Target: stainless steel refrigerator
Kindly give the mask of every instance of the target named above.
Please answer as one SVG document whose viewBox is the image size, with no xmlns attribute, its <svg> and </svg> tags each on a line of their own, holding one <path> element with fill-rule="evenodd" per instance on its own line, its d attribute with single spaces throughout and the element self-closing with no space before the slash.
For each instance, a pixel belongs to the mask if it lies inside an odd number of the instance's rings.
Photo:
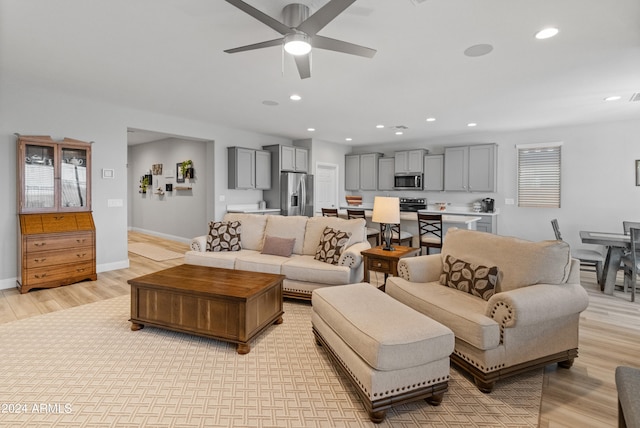
<svg viewBox="0 0 640 428">
<path fill-rule="evenodd" d="M 280 189 L 279 202 L 281 214 L 289 216 L 296 215 L 302 215 L 310 217 L 314 215 L 313 203 L 314 199 L 313 184 L 313 176 L 305 173 L 287 172 L 280 173 Z"/>
</svg>

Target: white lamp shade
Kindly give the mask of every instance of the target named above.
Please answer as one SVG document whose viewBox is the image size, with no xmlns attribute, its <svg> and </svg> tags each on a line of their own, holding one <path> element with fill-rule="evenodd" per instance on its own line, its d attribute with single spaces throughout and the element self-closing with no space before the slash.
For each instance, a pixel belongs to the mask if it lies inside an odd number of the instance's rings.
<svg viewBox="0 0 640 428">
<path fill-rule="evenodd" d="M 400 223 L 400 206 L 398 197 L 386 197 L 376 196 L 374 199 L 374 203 L 372 221 L 377 223 L 394 224 Z"/>
</svg>

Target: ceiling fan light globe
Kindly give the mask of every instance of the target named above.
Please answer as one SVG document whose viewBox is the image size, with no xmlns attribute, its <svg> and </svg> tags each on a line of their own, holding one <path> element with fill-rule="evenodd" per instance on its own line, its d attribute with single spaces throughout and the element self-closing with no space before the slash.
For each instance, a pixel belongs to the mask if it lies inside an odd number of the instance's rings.
<svg viewBox="0 0 640 428">
<path fill-rule="evenodd" d="M 308 36 L 301 34 L 290 34 L 285 37 L 285 41 L 284 48 L 287 53 L 298 56 L 308 54 L 311 50 L 311 45 L 308 40 Z"/>
</svg>

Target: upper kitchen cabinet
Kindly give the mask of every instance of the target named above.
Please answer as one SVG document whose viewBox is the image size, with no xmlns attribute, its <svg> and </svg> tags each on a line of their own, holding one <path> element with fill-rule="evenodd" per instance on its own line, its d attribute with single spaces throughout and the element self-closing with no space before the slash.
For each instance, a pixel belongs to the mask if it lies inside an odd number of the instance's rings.
<svg viewBox="0 0 640 428">
<path fill-rule="evenodd" d="M 497 152 L 495 144 L 488 144 L 484 145 L 477 145 L 445 148 L 444 165 L 444 191 L 495 192 L 496 186 L 496 173 L 497 161 L 496 163 Z"/>
<path fill-rule="evenodd" d="M 254 189 L 263 190 L 271 188 L 271 153 L 267 151 L 238 147 L 228 147 L 228 189 Z"/>
<path fill-rule="evenodd" d="M 303 148 L 288 146 L 280 146 L 281 166 L 280 170 L 290 172 L 308 172 L 308 150 Z"/>
<path fill-rule="evenodd" d="M 430 155 L 424 156 L 424 191 L 440 191 L 444 190 L 444 155 Z"/>
<path fill-rule="evenodd" d="M 17 207 L 19 213 L 79 211 L 91 211 L 91 144 L 82 141 L 66 138 L 61 142 L 56 142 L 48 136 L 18 136 L 17 145 L 18 162 L 17 167 L 18 178 L 17 183 Z"/>
<path fill-rule="evenodd" d="M 383 157 L 378 159 L 378 169 L 379 174 L 378 181 L 378 190 L 394 190 L 394 182 L 395 162 L 395 158 L 389 158 Z"/>
<path fill-rule="evenodd" d="M 381 153 L 368 153 L 364 154 L 354 154 L 345 156 L 345 190 L 377 190 L 378 182 L 378 161 L 381 156 Z"/>
<path fill-rule="evenodd" d="M 395 173 L 398 174 L 423 173 L 423 160 L 426 153 L 425 149 L 417 149 L 415 150 L 403 151 L 395 152 Z"/>
</svg>

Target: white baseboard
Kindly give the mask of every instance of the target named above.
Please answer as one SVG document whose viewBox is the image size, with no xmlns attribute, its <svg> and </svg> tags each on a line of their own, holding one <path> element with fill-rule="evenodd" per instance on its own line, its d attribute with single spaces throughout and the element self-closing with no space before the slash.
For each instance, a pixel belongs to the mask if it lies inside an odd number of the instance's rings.
<svg viewBox="0 0 640 428">
<path fill-rule="evenodd" d="M 17 284 L 17 278 L 6 278 L 8 279 L 4 279 L 0 280 L 0 290 L 15 288 Z"/>
<path fill-rule="evenodd" d="M 150 230 L 143 229 L 134 227 L 129 228 L 129 230 L 132 231 L 146 234 L 163 238 L 174 241 L 183 243 L 190 244 L 192 240 L 191 238 L 187 238 L 166 234 Z"/>
<path fill-rule="evenodd" d="M 125 269 L 130 267 L 129 260 L 130 259 L 125 259 L 127 260 L 122 260 L 117 262 L 101 264 L 96 266 L 96 269 L 97 273 L 121 269 Z"/>
</svg>

